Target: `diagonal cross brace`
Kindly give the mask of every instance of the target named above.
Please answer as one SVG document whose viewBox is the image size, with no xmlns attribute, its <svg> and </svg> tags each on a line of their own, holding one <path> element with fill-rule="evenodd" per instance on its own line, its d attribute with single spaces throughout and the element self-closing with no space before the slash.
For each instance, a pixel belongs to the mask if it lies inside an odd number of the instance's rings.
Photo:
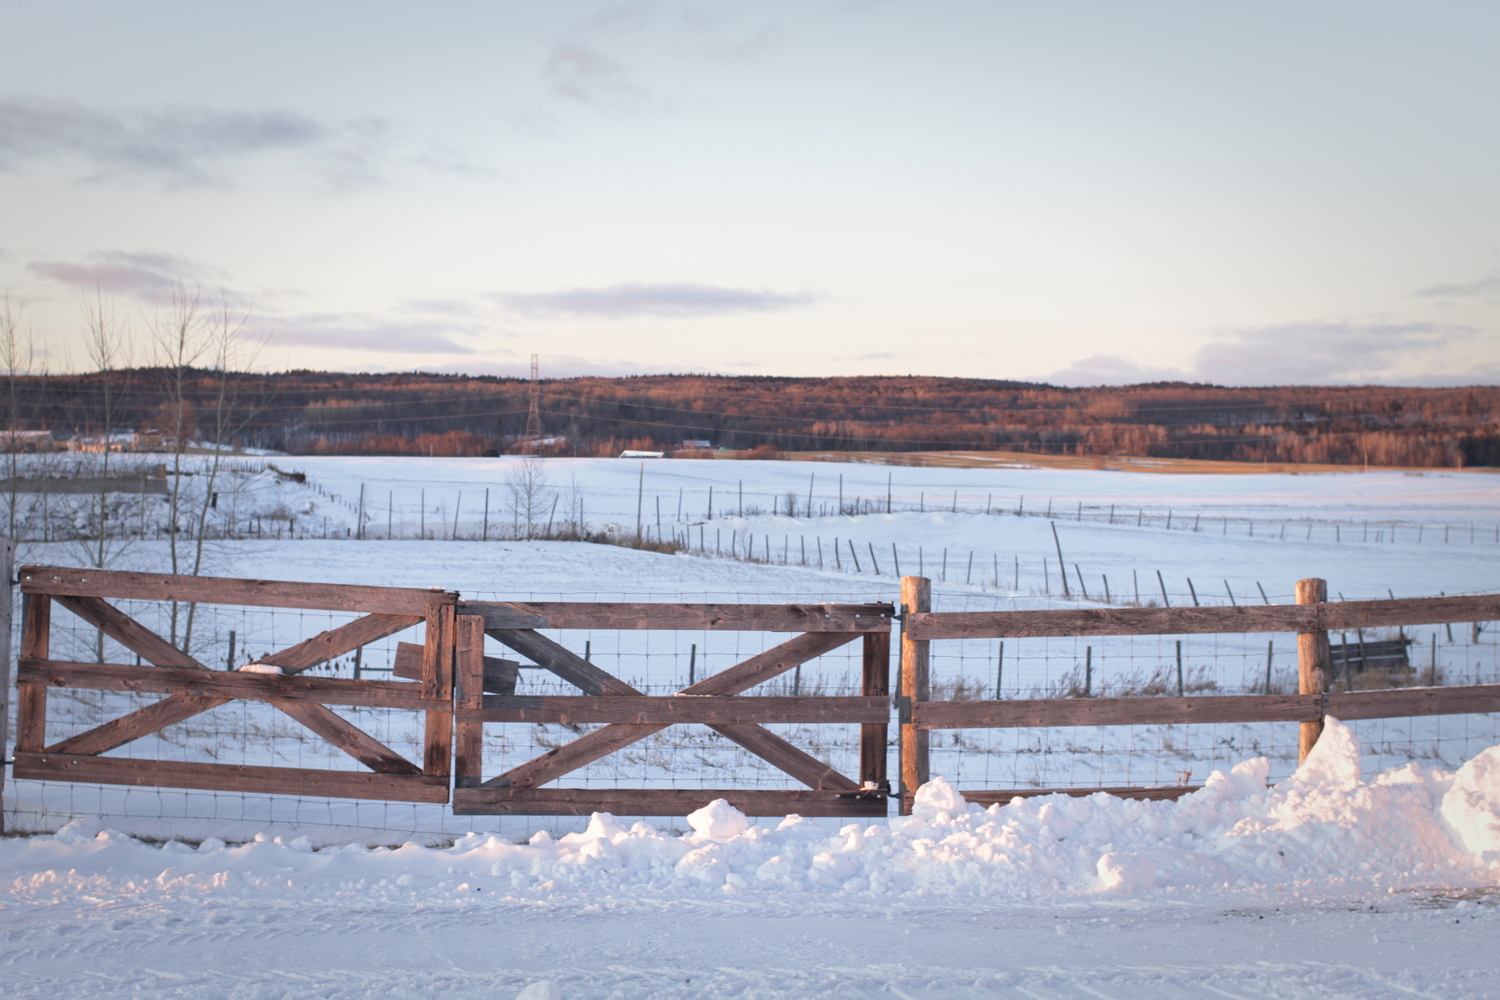
<svg viewBox="0 0 1500 1000">
<path fill-rule="evenodd" d="M 663 730 L 667 725 L 609 724 L 480 784 L 485 788 L 536 787 Z M 740 693 L 859 637 L 860 633 L 819 632 L 800 635 L 679 691 L 681 695 L 731 695 Z M 757 724 L 710 727 L 813 788 L 857 789 L 857 784 Z M 640 694 L 637 690 L 588 663 L 588 667 L 614 682 L 612 694 Z M 485 630 L 494 637 L 528 655 L 534 655 L 495 633 L 529 630 Z M 535 636 L 579 663 L 587 662 L 542 636 Z M 551 663 L 535 656 L 539 664 L 554 670 Z M 554 654 L 554 663 L 563 660 Z"/>
<path fill-rule="evenodd" d="M 46 748 L 45 752 L 61 754 L 98 755 L 222 705 L 233 699 L 185 695 L 173 695 Z M 202 669 L 208 668 L 100 598 L 59 595 L 53 599 L 154 665 Z M 324 706 L 313 703 L 278 703 L 274 706 L 374 770 L 384 773 L 420 773 L 418 768 Z M 263 662 L 277 663 L 284 658 L 295 673 L 422 621 L 412 616 L 374 614 L 363 617 L 265 658 Z"/>
</svg>

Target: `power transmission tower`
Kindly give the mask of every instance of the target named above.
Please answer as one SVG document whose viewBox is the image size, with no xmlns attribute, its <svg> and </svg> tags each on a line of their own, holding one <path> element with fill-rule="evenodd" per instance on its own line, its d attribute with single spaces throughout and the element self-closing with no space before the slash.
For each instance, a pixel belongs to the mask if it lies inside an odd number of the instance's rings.
<svg viewBox="0 0 1500 1000">
<path fill-rule="evenodd" d="M 534 353 L 531 357 L 531 377 L 529 410 L 523 445 L 522 454 L 532 454 L 542 436 L 541 422 L 539 406 L 539 368 L 538 355 Z"/>
</svg>

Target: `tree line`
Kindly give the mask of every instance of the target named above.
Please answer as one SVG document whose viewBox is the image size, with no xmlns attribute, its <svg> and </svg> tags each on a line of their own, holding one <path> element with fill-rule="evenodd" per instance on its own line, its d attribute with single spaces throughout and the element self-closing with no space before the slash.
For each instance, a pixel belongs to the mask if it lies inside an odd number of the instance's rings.
<svg viewBox="0 0 1500 1000">
<path fill-rule="evenodd" d="M 681 451 L 688 440 L 768 456 L 788 452 L 849 451 L 1006 450 L 1046 454 L 1439 467 L 1500 466 L 1500 387 L 1420 388 L 1373 386 L 1235 388 L 1174 382 L 1115 387 L 1072 388 L 1005 380 L 903 376 L 806 378 L 759 376 L 664 375 L 543 379 L 536 385 L 543 435 L 536 441 L 523 440 L 533 386 L 527 379 L 414 372 L 367 374 L 299 370 L 276 373 L 237 371 L 220 360 L 158 352 L 153 364 L 121 366 L 105 356 L 91 373 L 37 374 L 10 363 L 6 397 L 12 430 L 50 430 L 55 440 L 129 431 L 145 441 L 193 441 L 304 454 L 392 454 L 475 455 L 513 453 L 613 455 L 626 448 Z M 220 340 L 232 316 L 214 319 Z"/>
</svg>

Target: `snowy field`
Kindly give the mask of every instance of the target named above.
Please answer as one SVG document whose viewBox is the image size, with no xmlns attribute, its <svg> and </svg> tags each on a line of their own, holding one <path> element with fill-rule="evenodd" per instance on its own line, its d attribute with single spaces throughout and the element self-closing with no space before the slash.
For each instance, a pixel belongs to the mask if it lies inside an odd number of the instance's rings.
<svg viewBox="0 0 1500 1000">
<path fill-rule="evenodd" d="M 0 842 L 0 950 L 9 996 L 328 997 L 511 997 L 536 980 L 555 980 L 565 997 L 1480 997 L 1500 995 L 1494 948 L 1500 762 L 1477 756 L 1500 739 L 1492 716 L 1364 722 L 1331 729 L 1318 761 L 1295 776 L 1295 725 L 934 733 L 933 772 L 961 788 L 1170 783 L 1184 770 L 1211 787 L 1174 804 L 1036 798 L 986 812 L 957 808 L 946 782 L 928 788 L 920 818 L 861 825 L 715 815 L 650 821 L 443 817 L 443 809 L 6 781 L 7 822 L 59 834 Z M 307 473 L 306 484 L 249 468 L 225 481 L 214 516 L 261 537 L 207 542 L 208 572 L 220 575 L 456 589 L 473 599 L 756 601 L 897 599 L 897 570 L 933 577 L 937 611 L 1103 603 L 1158 603 L 1288 602 L 1296 579 L 1320 575 L 1346 599 L 1500 590 L 1500 476 L 1479 472 L 1200 476 L 1033 469 L 979 470 L 776 462 L 547 460 L 532 501 L 534 528 L 582 506 L 584 521 L 687 542 L 679 555 L 573 542 L 515 540 L 527 519 L 514 502 L 517 459 L 285 459 L 278 466 Z M 956 697 L 1030 696 L 1076 685 L 1088 661 L 1093 694 L 1139 690 L 1175 662 L 1177 638 L 934 643 L 934 683 Z M 774 635 L 609 633 L 554 636 L 646 689 L 667 691 L 765 647 Z M 783 787 L 779 775 L 688 733 L 621 771 L 595 764 L 566 783 Z M 1270 641 L 1272 690 L 1295 684 L 1292 636 L 1183 636 L 1186 675 L 1199 691 L 1264 691 Z M 343 766 L 238 709 L 223 727 L 122 748 L 142 756 Z M 1408 629 L 1418 682 L 1500 681 L 1494 631 Z M 221 664 L 230 627 L 244 659 L 330 626 L 332 618 L 225 615 L 201 622 L 194 652 Z M 160 498 L 128 499 L 116 518 L 149 529 L 115 551 L 115 568 L 161 568 Z M 115 714 L 125 701 L 67 702 L 54 694 L 49 739 Z M 486 774 L 538 752 L 537 735 L 495 726 Z M 842 650 L 808 666 L 803 689 L 836 692 L 852 670 Z M 23 561 L 80 565 L 76 542 L 27 543 Z M 805 733 L 836 766 L 850 768 L 846 735 Z M 381 666 L 399 636 L 372 651 L 366 668 Z M 522 691 L 546 689 L 542 673 L 523 671 Z M 1070 574 L 1066 600 L 1057 571 L 1059 546 Z M 407 751 L 397 722 L 381 734 Z M 225 732 L 263 734 L 226 747 Z"/>
</svg>

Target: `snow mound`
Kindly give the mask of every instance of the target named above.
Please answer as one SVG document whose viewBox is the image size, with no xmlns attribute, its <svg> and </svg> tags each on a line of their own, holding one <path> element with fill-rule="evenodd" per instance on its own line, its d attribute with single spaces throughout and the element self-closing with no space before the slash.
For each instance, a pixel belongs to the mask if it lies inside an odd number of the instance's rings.
<svg viewBox="0 0 1500 1000">
<path fill-rule="evenodd" d="M 1451 786 L 1442 799 L 1441 812 L 1459 843 L 1483 863 L 1500 866 L 1500 747 L 1492 747 L 1466 762 L 1455 775 Z"/>
<path fill-rule="evenodd" d="M 1330 717 L 1317 749 L 1290 779 L 1268 788 L 1269 763 L 1261 757 L 1212 774 L 1202 789 L 1174 801 L 1126 800 L 1099 793 L 1087 796 L 1048 795 L 981 808 L 967 803 L 952 784 L 938 777 L 917 792 L 913 815 L 837 829 L 793 815 L 771 826 L 756 825 L 722 799 L 689 815 L 690 833 L 680 836 L 643 821 L 628 825 L 606 813 L 593 814 L 585 830 L 555 838 L 541 831 L 520 845 L 494 834 L 468 834 L 450 848 L 365 849 L 357 845 L 313 851 L 306 838 L 263 838 L 237 847 L 206 840 L 197 851 L 177 843 L 156 850 L 87 822 L 70 823 L 53 837 L 0 843 L 0 864 L 17 851 L 37 851 L 47 867 L 126 872 L 191 888 L 264 878 L 280 885 L 297 878 L 379 882 L 383 892 L 509 893 L 527 898 L 573 895 L 588 899 L 677 898 L 704 893 L 755 893 L 795 908 L 794 895 L 931 896 L 996 903 L 1062 894 L 1143 893 L 1351 881 L 1390 885 L 1428 882 L 1500 862 L 1500 746 L 1483 752 L 1455 775 L 1411 763 L 1363 780 L 1359 771 L 1361 748 L 1350 729 Z M 161 851 L 171 854 L 172 867 L 162 876 Z"/>
<path fill-rule="evenodd" d="M 750 826 L 748 818 L 724 799 L 720 798 L 689 814 L 686 819 L 696 835 L 701 838 L 716 840 L 728 840 L 745 832 Z"/>
</svg>

